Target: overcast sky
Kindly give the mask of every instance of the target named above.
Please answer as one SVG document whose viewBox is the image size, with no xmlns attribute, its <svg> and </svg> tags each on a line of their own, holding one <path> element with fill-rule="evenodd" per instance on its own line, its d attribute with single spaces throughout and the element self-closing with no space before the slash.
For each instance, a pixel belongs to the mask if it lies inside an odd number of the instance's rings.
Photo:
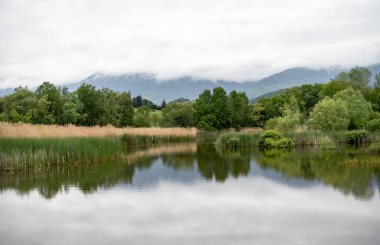
<svg viewBox="0 0 380 245">
<path fill-rule="evenodd" d="M 22 84 L 35 85 L 47 80 L 59 83 L 78 81 L 94 73 L 117 74 L 131 72 L 146 72 L 155 73 L 161 77 L 171 77 L 186 75 L 216 79 L 220 78 L 241 81 L 248 79 L 258 79 L 290 67 L 303 66 L 314 68 L 337 66 L 348 67 L 358 65 L 366 65 L 380 62 L 380 0 L 196 0 L 13 0 L 0 0 L 0 88 Z"/>
</svg>

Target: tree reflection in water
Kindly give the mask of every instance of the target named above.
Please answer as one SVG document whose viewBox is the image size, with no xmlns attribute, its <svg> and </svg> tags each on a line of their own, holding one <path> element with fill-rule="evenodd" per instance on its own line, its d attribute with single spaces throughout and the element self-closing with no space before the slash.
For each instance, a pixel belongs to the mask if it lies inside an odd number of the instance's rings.
<svg viewBox="0 0 380 245">
<path fill-rule="evenodd" d="M 270 170 L 281 174 L 282 183 L 287 184 L 288 180 L 318 181 L 335 188 L 348 195 L 352 195 L 360 199 L 371 199 L 374 195 L 376 188 L 380 188 L 380 157 L 375 155 L 369 155 L 362 152 L 358 149 L 348 149 L 336 151 L 326 151 L 311 149 L 298 149 L 290 151 L 269 151 L 261 152 L 254 150 L 245 149 L 237 151 L 230 151 L 223 149 L 216 149 L 210 144 L 179 144 L 143 149 L 129 149 L 129 153 L 122 161 L 101 163 L 94 165 L 89 164 L 67 167 L 54 167 L 36 172 L 28 171 L 0 176 L 0 190 L 14 189 L 22 196 L 36 189 L 45 198 L 52 198 L 61 192 L 67 192 L 71 186 L 76 186 L 85 194 L 93 193 L 101 189 L 111 188 L 119 183 L 126 185 L 132 185 L 136 169 L 141 172 L 149 171 L 155 163 L 162 163 L 161 168 L 177 171 L 184 170 L 200 173 L 193 178 L 201 178 L 223 182 L 230 178 L 237 178 L 257 174 L 253 172 L 259 169 L 263 173 Z M 253 170 L 252 165 L 257 165 L 256 170 Z"/>
</svg>

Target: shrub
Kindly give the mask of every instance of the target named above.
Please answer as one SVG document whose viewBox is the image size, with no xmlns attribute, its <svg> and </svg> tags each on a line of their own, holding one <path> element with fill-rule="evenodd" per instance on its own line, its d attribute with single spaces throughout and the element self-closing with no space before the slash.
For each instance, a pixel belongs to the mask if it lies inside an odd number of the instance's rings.
<svg viewBox="0 0 380 245">
<path fill-rule="evenodd" d="M 349 131 L 346 133 L 347 141 L 350 144 L 358 144 L 363 142 L 367 139 L 369 135 L 367 131 L 365 130 L 351 130 L 353 131 Z"/>
<path fill-rule="evenodd" d="M 311 129 L 325 131 L 333 131 L 346 130 L 350 122 L 348 113 L 348 109 L 341 99 L 334 100 L 327 97 L 316 104 L 313 110 L 310 114 L 310 118 L 308 123 Z"/>
<path fill-rule="evenodd" d="M 293 146 L 294 145 L 292 141 L 291 140 L 284 137 L 282 135 L 280 132 L 273 130 L 268 130 L 261 134 L 261 137 L 259 142 L 259 146 L 262 148 L 268 149 L 269 148 L 289 148 Z"/>
<path fill-rule="evenodd" d="M 275 140 L 283 138 L 283 135 L 279 132 L 275 130 L 266 130 L 268 131 L 264 131 L 261 135 L 261 139 L 269 139 L 267 138 L 275 139 Z"/>
<path fill-rule="evenodd" d="M 231 148 L 237 148 L 240 144 L 240 139 L 236 136 L 235 136 L 231 137 L 231 138 L 227 140 L 227 146 Z"/>
<path fill-rule="evenodd" d="M 369 118 L 371 109 L 371 103 L 367 102 L 361 92 L 350 87 L 346 89 L 335 94 L 334 97 L 335 100 L 340 99 L 346 106 L 349 112 L 348 116 L 350 121 L 349 129 L 356 129 L 363 128 Z"/>
<path fill-rule="evenodd" d="M 373 132 L 380 131 L 380 119 L 374 119 L 369 121 L 368 120 L 367 127 L 368 131 Z"/>
</svg>

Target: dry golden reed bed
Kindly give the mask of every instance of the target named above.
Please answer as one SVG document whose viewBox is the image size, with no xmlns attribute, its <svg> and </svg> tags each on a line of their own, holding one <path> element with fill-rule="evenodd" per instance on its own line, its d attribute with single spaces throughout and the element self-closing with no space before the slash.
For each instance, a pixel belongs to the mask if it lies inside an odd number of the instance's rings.
<svg viewBox="0 0 380 245">
<path fill-rule="evenodd" d="M 134 128 L 130 127 L 124 128 L 118 128 L 111 126 L 106 126 L 102 127 L 98 126 L 90 127 L 80 127 L 72 125 L 65 126 L 51 125 L 42 125 L 20 124 L 13 124 L 0 122 L 0 138 L 34 138 L 57 137 L 106 137 L 119 136 L 124 134 L 137 135 L 166 136 L 196 136 L 197 132 L 197 128 Z"/>
</svg>

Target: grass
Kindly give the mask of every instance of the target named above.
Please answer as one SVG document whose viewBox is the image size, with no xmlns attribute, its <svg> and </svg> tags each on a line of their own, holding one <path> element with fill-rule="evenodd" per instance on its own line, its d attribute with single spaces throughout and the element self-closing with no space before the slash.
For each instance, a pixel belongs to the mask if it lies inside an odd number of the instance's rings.
<svg viewBox="0 0 380 245">
<path fill-rule="evenodd" d="M 55 137 L 59 138 L 76 137 L 111 137 L 120 136 L 125 134 L 136 135 L 167 136 L 167 135 L 174 136 L 178 136 L 195 137 L 197 133 L 197 129 L 193 128 L 181 128 L 177 127 L 169 128 L 136 128 L 130 127 L 122 128 L 118 128 L 111 126 L 106 126 L 102 127 L 98 126 L 90 127 L 85 127 L 70 125 L 66 126 L 50 125 L 15 124 L 0 122 L 0 138 L 38 138 Z"/>
<path fill-rule="evenodd" d="M 227 133 L 223 133 L 219 135 L 215 142 L 216 146 L 227 146 L 232 143 L 232 141 L 236 142 L 235 144 L 234 142 L 234 147 L 243 147 L 258 146 L 260 138 L 261 133 L 257 132 L 250 133 L 240 132 L 229 132 Z"/>
<path fill-rule="evenodd" d="M 19 138 L 14 138 L 0 139 L 0 170 L 5 171 L 14 171 L 24 169 L 38 169 L 54 165 L 68 165 L 80 163 L 90 163 L 105 160 L 113 159 L 120 155 L 124 150 L 119 138 L 77 138 L 47 138 L 41 139 Z"/>
<path fill-rule="evenodd" d="M 196 141 L 196 135 L 169 135 L 171 134 L 165 135 L 136 135 L 126 134 L 121 137 L 122 142 L 127 146 L 131 146 L 150 145 L 157 144 L 170 143 L 174 143 L 191 142 Z"/>
<path fill-rule="evenodd" d="M 291 140 L 294 144 L 294 146 L 320 146 L 326 143 L 326 136 L 329 140 L 329 148 L 333 148 L 332 145 L 345 144 L 349 143 L 348 133 L 343 131 L 331 132 L 307 131 L 300 132 L 287 132 L 282 135 Z M 230 144 L 232 144 L 236 147 L 255 147 L 259 146 L 260 137 L 261 133 L 259 132 L 248 133 L 242 132 L 229 132 L 227 133 L 223 133 L 219 135 L 215 142 L 216 146 L 222 147 L 226 147 Z M 360 139 L 356 144 L 368 144 L 374 142 L 380 142 L 380 133 L 370 133 L 365 137 Z"/>
</svg>

